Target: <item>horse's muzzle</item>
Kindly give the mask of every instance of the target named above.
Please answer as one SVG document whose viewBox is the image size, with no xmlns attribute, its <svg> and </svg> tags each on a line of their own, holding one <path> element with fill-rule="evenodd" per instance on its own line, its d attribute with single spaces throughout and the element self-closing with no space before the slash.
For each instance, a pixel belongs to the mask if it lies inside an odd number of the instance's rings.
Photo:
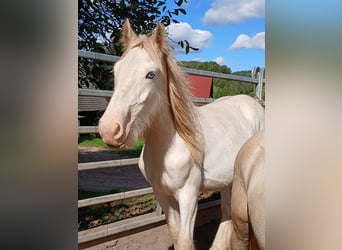
<svg viewBox="0 0 342 250">
<path fill-rule="evenodd" d="M 119 123 L 115 123 L 113 124 L 109 122 L 104 121 L 103 122 L 102 117 L 99 122 L 99 132 L 101 136 L 103 141 L 108 145 L 117 148 L 122 147 L 124 143 L 125 138 L 125 134 L 124 130 L 120 124 Z"/>
</svg>

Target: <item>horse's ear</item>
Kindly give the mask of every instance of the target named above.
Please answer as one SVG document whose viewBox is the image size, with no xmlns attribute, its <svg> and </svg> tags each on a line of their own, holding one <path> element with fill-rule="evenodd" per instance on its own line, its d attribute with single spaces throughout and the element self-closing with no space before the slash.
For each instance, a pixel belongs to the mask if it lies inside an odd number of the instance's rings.
<svg viewBox="0 0 342 250">
<path fill-rule="evenodd" d="M 124 46 L 125 48 L 128 47 L 129 43 L 137 38 L 137 36 L 131 27 L 129 20 L 130 19 L 126 19 L 124 23 L 123 30 L 120 41 Z"/>
<path fill-rule="evenodd" d="M 154 36 L 154 40 L 159 47 L 159 48 L 163 48 L 165 45 L 165 28 L 161 23 L 157 23 L 155 32 L 153 38 Z"/>
</svg>

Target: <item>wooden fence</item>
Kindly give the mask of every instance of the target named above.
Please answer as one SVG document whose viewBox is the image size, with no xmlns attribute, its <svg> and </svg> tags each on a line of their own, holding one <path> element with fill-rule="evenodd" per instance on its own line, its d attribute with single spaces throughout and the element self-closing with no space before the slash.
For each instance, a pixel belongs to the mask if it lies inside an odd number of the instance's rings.
<svg viewBox="0 0 342 250">
<path fill-rule="evenodd" d="M 155 223 L 166 220 L 159 207 L 156 212 L 148 216 L 138 216 L 138 219 L 131 220 L 127 219 L 127 223 L 123 222 L 117 223 L 113 223 L 99 229 L 91 229 L 78 232 L 78 243 L 80 244 L 117 234 L 121 234 L 137 228 L 147 227 Z M 245 83 L 252 83 L 256 85 L 256 98 L 264 105 L 261 97 L 262 87 L 265 82 L 263 75 L 264 73 L 264 68 L 256 67 L 252 69 L 252 77 L 247 77 L 206 71 L 187 68 L 181 68 L 185 73 L 229 80 L 233 80 Z M 78 208 L 109 202 L 126 198 L 134 197 L 140 195 L 149 194 L 153 192 L 152 187 L 146 188 L 92 198 L 79 200 L 78 203 Z M 84 171 L 93 169 L 97 169 L 119 167 L 137 164 L 138 162 L 138 158 L 133 158 L 131 159 L 126 159 L 105 161 L 82 163 L 78 163 L 78 171 Z M 119 57 L 86 51 L 78 50 L 78 56 L 84 58 L 114 63 L 119 60 Z M 79 89 L 78 94 L 80 96 L 111 97 L 114 92 L 110 91 L 93 89 Z M 98 133 L 98 126 L 78 126 L 78 134 Z M 219 206 L 219 201 L 215 201 L 199 205 L 199 211 L 201 210 Z M 193 98 L 193 102 L 210 103 L 215 99 L 209 98 Z"/>
</svg>

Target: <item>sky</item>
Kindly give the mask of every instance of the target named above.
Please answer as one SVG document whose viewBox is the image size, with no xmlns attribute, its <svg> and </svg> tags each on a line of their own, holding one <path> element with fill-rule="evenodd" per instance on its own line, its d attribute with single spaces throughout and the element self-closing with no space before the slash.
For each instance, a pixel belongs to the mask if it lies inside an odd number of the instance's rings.
<svg viewBox="0 0 342 250">
<path fill-rule="evenodd" d="M 181 61 L 189 61 L 193 60 L 202 61 L 215 61 L 221 65 L 227 65 L 234 72 L 242 70 L 250 70 L 256 66 L 265 67 L 265 0 L 187 0 L 189 1 L 180 7 L 185 9 L 187 13 L 186 15 L 173 16 L 181 23 L 175 24 L 171 24 L 168 28 L 169 37 L 174 41 L 188 40 L 191 46 L 199 48 L 199 51 L 192 51 L 186 55 L 184 49 L 183 50 L 175 44 L 170 44 L 175 48 L 174 52 L 177 59 Z"/>
</svg>

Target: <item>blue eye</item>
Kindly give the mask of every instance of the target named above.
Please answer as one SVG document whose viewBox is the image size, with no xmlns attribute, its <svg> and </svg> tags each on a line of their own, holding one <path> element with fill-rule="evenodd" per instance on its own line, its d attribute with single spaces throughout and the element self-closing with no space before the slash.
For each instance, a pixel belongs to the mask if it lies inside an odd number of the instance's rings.
<svg viewBox="0 0 342 250">
<path fill-rule="evenodd" d="M 145 78 L 148 79 L 153 79 L 155 77 L 155 73 L 151 71 L 152 72 L 148 72 Z"/>
</svg>

